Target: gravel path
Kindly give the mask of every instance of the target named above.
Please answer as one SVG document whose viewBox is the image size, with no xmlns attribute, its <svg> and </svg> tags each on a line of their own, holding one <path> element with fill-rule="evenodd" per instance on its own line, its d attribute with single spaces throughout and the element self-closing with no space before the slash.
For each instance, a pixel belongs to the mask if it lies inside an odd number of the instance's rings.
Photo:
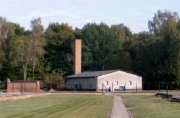
<svg viewBox="0 0 180 118">
<path fill-rule="evenodd" d="M 122 98 L 119 96 L 114 96 L 113 105 L 112 112 L 110 118 L 130 118 L 130 116 L 127 111 L 122 101 Z"/>
<path fill-rule="evenodd" d="M 23 95 L 15 93 L 6 93 L 4 94 L 0 94 L 0 102 L 8 101 L 11 100 L 24 99 L 34 97 L 43 96 L 51 94 L 52 93 L 37 93 L 31 94 L 33 93 L 29 94 L 23 94 Z"/>
</svg>

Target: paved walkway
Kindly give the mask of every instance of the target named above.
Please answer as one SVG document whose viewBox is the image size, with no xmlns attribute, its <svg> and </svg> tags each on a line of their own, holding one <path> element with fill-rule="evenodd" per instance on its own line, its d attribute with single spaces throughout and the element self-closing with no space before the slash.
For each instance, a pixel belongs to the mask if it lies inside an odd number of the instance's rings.
<svg viewBox="0 0 180 118">
<path fill-rule="evenodd" d="M 122 98 L 119 96 L 114 96 L 113 105 L 112 112 L 110 118 L 130 118 L 130 116 L 127 111 L 122 101 Z"/>
</svg>

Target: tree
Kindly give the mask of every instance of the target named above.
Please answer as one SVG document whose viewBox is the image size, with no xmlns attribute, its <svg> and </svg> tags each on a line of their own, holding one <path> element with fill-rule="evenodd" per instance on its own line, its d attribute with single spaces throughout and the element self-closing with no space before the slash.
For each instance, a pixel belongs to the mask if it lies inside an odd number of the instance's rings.
<svg viewBox="0 0 180 118">
<path fill-rule="evenodd" d="M 113 57 L 111 63 L 112 61 L 112 69 L 122 69 L 127 71 L 131 71 L 132 69 L 132 58 L 128 50 L 126 50 L 127 47 L 125 45 L 127 42 L 133 39 L 133 37 L 132 33 L 129 28 L 122 24 L 118 24 L 120 25 L 112 25 L 111 28 L 112 31 L 115 32 L 115 33 L 118 37 L 120 42 L 121 48 L 120 50 L 115 53 Z M 129 48 L 129 45 L 128 46 Z"/>
<path fill-rule="evenodd" d="M 16 44 L 15 46 L 16 38 L 19 36 L 24 34 L 25 33 L 24 29 L 17 24 L 10 22 L 6 21 L 6 19 L 0 17 L 1 24 L 0 33 L 1 31 L 0 40 L 0 44 L 1 52 L 0 50 L 1 58 L 0 56 L 1 62 L 1 74 L 0 76 L 3 81 L 5 78 L 9 78 L 13 77 L 17 78 L 19 75 L 19 71 L 15 70 L 18 69 L 14 63 L 13 63 L 15 59 L 14 56 L 15 58 L 16 52 L 15 54 Z"/>
<path fill-rule="evenodd" d="M 179 17 L 177 13 L 175 12 L 171 13 L 173 12 L 167 11 L 163 11 L 165 12 L 158 10 L 157 13 L 156 12 L 153 18 L 153 20 L 148 22 L 149 27 L 149 31 L 154 34 L 157 35 L 159 35 L 162 31 L 163 29 L 164 31 L 164 27 L 162 27 L 168 23 L 166 22 L 176 23 L 179 19 Z"/>
<path fill-rule="evenodd" d="M 49 25 L 45 33 L 45 34 L 47 41 L 46 52 L 47 52 L 45 56 L 46 65 L 49 65 L 51 69 L 51 71 L 55 71 L 59 69 L 62 70 L 64 75 L 63 76 L 70 74 L 72 74 L 73 70 L 72 68 L 73 66 L 73 49 L 74 37 L 75 33 L 71 26 L 70 26 L 67 24 L 61 23 L 63 24 L 53 23 Z"/>
<path fill-rule="evenodd" d="M 0 17 L 0 67 L 2 68 L 3 61 L 5 60 L 5 54 L 3 50 L 3 48 L 4 42 L 7 36 L 7 32 L 6 25 L 7 23 L 5 18 Z"/>
<path fill-rule="evenodd" d="M 32 57 L 31 52 L 32 42 L 28 36 L 21 36 L 17 38 L 16 45 L 17 47 L 15 51 L 16 51 L 16 58 L 15 63 L 17 63 L 22 66 L 23 70 L 23 74 L 24 80 L 27 80 L 27 69 L 30 62 L 30 58 Z"/>
<path fill-rule="evenodd" d="M 45 77 L 45 83 L 50 84 L 51 84 L 51 88 L 52 88 L 52 84 L 55 83 L 59 85 L 63 85 L 64 83 L 64 79 L 63 78 L 64 74 L 62 70 L 55 70 L 57 71 L 53 70 L 52 72 L 47 74 Z"/>
<path fill-rule="evenodd" d="M 31 26 L 32 30 L 31 29 L 32 35 L 31 34 L 32 45 L 31 49 L 32 57 L 31 57 L 33 72 L 33 80 L 34 78 L 34 73 L 36 65 L 40 62 L 40 59 L 42 59 L 45 53 L 44 47 L 46 46 L 46 42 L 43 31 L 43 26 L 41 24 L 41 19 L 39 18 L 35 19 L 34 18 L 31 22 Z"/>
<path fill-rule="evenodd" d="M 120 39 L 119 41 L 117 34 L 112 31 L 110 27 L 103 23 L 99 24 L 91 23 L 93 24 L 88 24 L 84 26 L 82 30 L 83 46 L 83 61 L 84 69 L 89 70 L 102 70 L 111 68 L 111 60 L 115 52 L 116 53 L 120 48 Z"/>
<path fill-rule="evenodd" d="M 117 25 L 112 25 L 111 27 L 112 31 L 114 31 L 119 38 L 119 39 L 122 45 L 126 40 L 128 40 L 132 38 L 132 34 L 129 28 L 123 25 L 124 24 L 121 24 Z"/>
<path fill-rule="evenodd" d="M 178 58 L 179 50 L 179 39 L 180 41 L 178 26 L 179 17 L 177 13 L 172 13 L 168 11 L 162 12 L 163 11 L 158 11 L 153 18 L 153 20 L 149 22 L 149 29 L 150 35 L 145 35 L 140 34 L 139 41 L 140 41 L 138 50 L 136 51 L 137 53 L 135 60 L 135 70 L 144 75 L 144 81 L 152 82 L 155 81 L 161 81 L 170 82 L 175 81 L 178 79 L 178 75 L 179 67 L 178 62 L 179 56 Z M 146 39 L 147 38 L 149 40 L 142 40 L 142 38 Z M 141 40 L 142 41 L 144 42 L 142 44 Z"/>
<path fill-rule="evenodd" d="M 112 65 L 111 69 L 121 69 L 127 71 L 132 71 L 132 61 L 133 63 L 131 56 L 128 51 L 123 50 L 121 51 L 120 51 L 113 56 L 115 57 L 112 57 L 111 63 Z"/>
</svg>

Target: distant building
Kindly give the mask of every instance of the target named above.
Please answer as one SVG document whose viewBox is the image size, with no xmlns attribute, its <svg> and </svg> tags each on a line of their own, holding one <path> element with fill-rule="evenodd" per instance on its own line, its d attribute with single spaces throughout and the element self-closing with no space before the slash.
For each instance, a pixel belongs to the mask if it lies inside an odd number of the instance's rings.
<svg viewBox="0 0 180 118">
<path fill-rule="evenodd" d="M 70 90 L 92 90 L 99 91 L 106 90 L 115 91 L 119 91 L 120 89 L 133 90 L 137 90 L 142 89 L 142 77 L 129 73 L 119 70 L 110 70 L 106 71 L 101 71 L 87 72 L 83 72 L 80 74 L 76 74 L 69 76 L 66 77 L 66 88 Z"/>
<path fill-rule="evenodd" d="M 106 90 L 112 91 L 121 90 L 133 90 L 142 89 L 142 77 L 141 77 L 137 75 L 126 72 L 119 70 L 113 70 L 99 71 L 81 72 L 81 39 L 76 39 L 74 44 L 74 75 L 67 76 L 65 79 L 65 83 L 66 89 L 73 90 L 93 90 L 97 91 Z"/>
</svg>

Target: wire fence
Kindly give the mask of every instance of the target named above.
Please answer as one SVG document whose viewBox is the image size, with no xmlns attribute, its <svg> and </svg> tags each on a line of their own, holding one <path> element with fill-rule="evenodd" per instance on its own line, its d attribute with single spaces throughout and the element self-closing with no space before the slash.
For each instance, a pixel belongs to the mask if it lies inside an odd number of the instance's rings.
<svg viewBox="0 0 180 118">
<path fill-rule="evenodd" d="M 144 82 L 143 85 L 143 90 L 168 90 L 166 89 L 171 90 L 176 90 L 180 89 L 180 82 Z"/>
</svg>

